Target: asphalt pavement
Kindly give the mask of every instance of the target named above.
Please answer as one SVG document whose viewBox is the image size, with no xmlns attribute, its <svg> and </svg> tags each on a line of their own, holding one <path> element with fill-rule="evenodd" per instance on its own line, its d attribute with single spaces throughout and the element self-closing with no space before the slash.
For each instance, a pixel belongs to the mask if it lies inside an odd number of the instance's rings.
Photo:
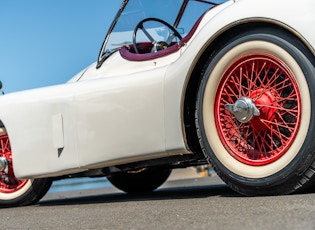
<svg viewBox="0 0 315 230">
<path fill-rule="evenodd" d="M 160 188 L 151 194 L 128 195 L 108 185 L 104 188 L 88 189 L 60 192 L 50 192 L 36 205 L 24 207 L 0 209 L 0 229 L 104 229 L 149 229 L 166 230 L 175 229 L 181 230 L 190 229 L 225 229 L 255 229 L 262 230 L 277 229 L 281 230 L 292 229 L 315 230 L 315 191 L 308 191 L 308 193 L 283 196 L 265 197 L 244 197 L 231 190 L 216 176 L 205 177 L 179 178 L 174 175 Z"/>
</svg>

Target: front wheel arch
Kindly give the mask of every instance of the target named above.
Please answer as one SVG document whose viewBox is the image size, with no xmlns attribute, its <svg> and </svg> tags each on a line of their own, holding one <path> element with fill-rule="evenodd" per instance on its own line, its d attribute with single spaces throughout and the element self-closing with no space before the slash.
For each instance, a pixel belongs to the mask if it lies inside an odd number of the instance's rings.
<svg viewBox="0 0 315 230">
<path fill-rule="evenodd" d="M 200 146 L 195 124 L 195 103 L 197 99 L 197 93 L 200 82 L 205 70 L 203 67 L 216 52 L 221 49 L 232 39 L 238 37 L 256 30 L 267 30 L 275 34 L 279 33 L 284 35 L 289 36 L 295 40 L 298 49 L 310 60 L 311 64 L 315 67 L 315 60 L 314 56 L 315 50 L 313 50 L 313 54 L 308 48 L 308 46 L 305 41 L 301 40 L 290 28 L 286 28 L 267 21 L 258 22 L 248 21 L 248 22 L 236 25 L 220 32 L 220 34 L 216 34 L 215 37 L 210 39 L 206 45 L 206 47 L 198 57 L 198 59 L 190 75 L 186 81 L 187 82 L 183 93 L 185 95 L 182 107 L 183 107 L 184 129 L 186 140 L 188 148 L 194 152 L 198 153 L 202 153 Z"/>
</svg>

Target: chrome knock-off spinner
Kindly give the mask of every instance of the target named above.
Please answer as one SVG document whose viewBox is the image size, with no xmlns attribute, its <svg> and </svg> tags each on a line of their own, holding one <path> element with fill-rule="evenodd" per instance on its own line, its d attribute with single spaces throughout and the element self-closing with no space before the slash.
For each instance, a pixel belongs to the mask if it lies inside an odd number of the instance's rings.
<svg viewBox="0 0 315 230">
<path fill-rule="evenodd" d="M 230 113 L 234 115 L 236 119 L 240 122 L 245 123 L 249 122 L 254 116 L 258 116 L 260 115 L 260 111 L 257 108 L 254 102 L 249 98 L 245 97 L 241 97 L 234 103 L 236 104 L 227 104 L 225 105 L 225 109 L 229 111 Z"/>
</svg>

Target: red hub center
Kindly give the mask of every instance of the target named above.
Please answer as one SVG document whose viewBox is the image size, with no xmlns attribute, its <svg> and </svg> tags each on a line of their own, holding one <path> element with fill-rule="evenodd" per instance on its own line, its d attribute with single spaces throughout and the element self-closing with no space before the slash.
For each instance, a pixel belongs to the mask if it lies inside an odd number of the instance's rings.
<svg viewBox="0 0 315 230">
<path fill-rule="evenodd" d="M 253 118 L 250 122 L 251 125 L 257 130 L 265 130 L 269 128 L 269 124 L 263 121 L 267 121 L 272 122 L 276 117 L 276 113 L 278 105 L 275 102 L 275 96 L 273 96 L 271 92 L 264 89 L 258 89 L 251 93 L 250 97 L 254 102 L 256 106 L 259 110 L 260 111 L 260 115 L 258 116 Z"/>
</svg>

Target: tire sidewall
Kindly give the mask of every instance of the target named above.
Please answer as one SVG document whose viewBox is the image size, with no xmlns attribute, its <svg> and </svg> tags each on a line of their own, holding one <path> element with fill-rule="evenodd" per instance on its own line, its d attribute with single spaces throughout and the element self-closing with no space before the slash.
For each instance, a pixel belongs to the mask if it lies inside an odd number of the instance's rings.
<svg viewBox="0 0 315 230">
<path fill-rule="evenodd" d="M 25 185 L 18 190 L 14 192 L 2 193 L 1 191 L 0 196 L 0 204 L 3 201 L 10 201 L 15 200 L 21 198 L 24 194 L 28 192 L 28 191 L 32 186 L 33 180 L 28 180 Z"/>
<path fill-rule="evenodd" d="M 9 193 L 1 193 L 0 196 L 0 208 L 7 207 L 23 206 L 33 204 L 40 200 L 47 192 L 51 186 L 53 180 L 50 178 L 43 178 L 39 179 L 29 179 L 24 186 L 15 192 Z"/>
<path fill-rule="evenodd" d="M 290 43 L 279 37 L 265 32 L 261 33 L 246 34 L 235 39 L 217 53 L 208 66 L 203 77 L 198 94 L 197 107 L 197 123 L 201 136 L 204 153 L 211 162 L 218 173 L 227 182 L 237 183 L 255 186 L 264 185 L 273 185 L 281 183 L 285 183 L 293 177 L 296 177 L 303 173 L 312 162 L 315 157 L 311 155 L 314 148 L 314 127 L 313 122 L 315 103 L 310 99 L 315 97 L 314 90 L 309 90 L 315 87 L 315 83 L 311 71 L 311 65 L 302 53 Z M 294 74 L 297 83 L 301 94 L 301 124 L 297 136 L 292 145 L 285 155 L 276 161 L 266 166 L 249 166 L 238 161 L 229 154 L 220 140 L 219 135 L 215 127 L 214 108 L 216 91 L 220 81 L 220 77 L 232 62 L 242 55 L 253 52 L 266 52 L 273 55 L 278 58 L 289 62 L 289 67 Z M 208 116 L 206 128 L 204 120 L 205 110 L 209 110 L 206 115 L 211 117 L 209 123 Z M 204 99 L 205 94 L 207 97 L 207 104 Z M 217 70 L 219 65 L 222 70 Z M 252 48 L 258 45 L 258 49 Z"/>
</svg>

